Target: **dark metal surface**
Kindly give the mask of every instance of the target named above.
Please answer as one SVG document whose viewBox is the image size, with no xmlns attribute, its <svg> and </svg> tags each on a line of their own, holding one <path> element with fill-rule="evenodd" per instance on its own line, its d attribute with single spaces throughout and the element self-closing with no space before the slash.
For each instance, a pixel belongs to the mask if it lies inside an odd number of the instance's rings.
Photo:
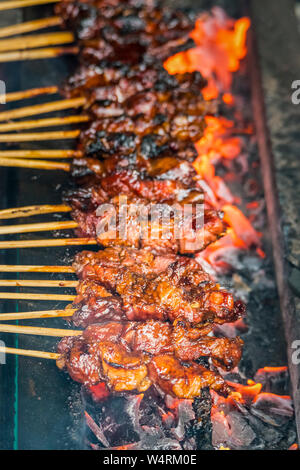
<svg viewBox="0 0 300 470">
<path fill-rule="evenodd" d="M 294 2 L 290 0 L 282 2 L 252 0 L 252 13 L 254 24 L 257 56 L 253 68 L 254 106 L 264 179 L 265 190 L 277 278 L 286 338 L 288 345 L 288 358 L 294 398 L 298 433 L 300 437 L 300 365 L 295 354 L 295 346 L 299 349 L 300 333 L 300 228 L 299 217 L 300 195 L 299 187 L 300 177 L 300 161 L 299 157 L 300 141 L 299 127 L 300 123 L 300 105 L 292 104 L 292 82 L 300 79 L 300 64 L 299 47 L 300 41 L 294 7 Z"/>
</svg>

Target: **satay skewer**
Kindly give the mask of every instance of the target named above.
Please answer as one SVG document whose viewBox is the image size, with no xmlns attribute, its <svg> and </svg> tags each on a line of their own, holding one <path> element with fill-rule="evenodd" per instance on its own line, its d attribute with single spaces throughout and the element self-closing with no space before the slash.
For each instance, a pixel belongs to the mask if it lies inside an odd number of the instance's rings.
<svg viewBox="0 0 300 470">
<path fill-rule="evenodd" d="M 36 49 L 40 47 L 59 45 L 67 44 L 74 42 L 75 38 L 73 33 L 69 32 L 52 32 L 52 33 L 23 36 L 15 38 L 3 39 L 0 40 L 0 52 L 14 51 L 18 51 L 30 49 Z"/>
<path fill-rule="evenodd" d="M 76 288 L 79 283 L 78 281 L 62 280 L 0 280 L 0 287 L 34 287 L 41 288 L 45 287 L 52 288 L 60 287 L 67 288 Z"/>
<path fill-rule="evenodd" d="M 0 265 L 0 272 L 5 273 L 11 272 L 16 273 L 35 273 L 33 272 L 40 273 L 75 273 L 75 269 L 70 266 L 46 266 L 26 265 Z"/>
<path fill-rule="evenodd" d="M 9 134 L 0 134 L 0 142 L 6 143 L 11 142 L 9 143 L 25 142 L 42 141 L 69 140 L 69 139 L 73 140 L 78 138 L 80 134 L 80 130 L 74 130 L 70 131 L 61 131 L 51 132 L 31 133 Z"/>
<path fill-rule="evenodd" d="M 48 222 L 42 223 L 26 224 L 16 225 L 4 226 L 0 226 L 0 235 L 26 233 L 32 232 L 51 231 L 58 230 L 73 229 L 78 227 L 78 223 L 74 221 L 60 221 L 56 222 Z"/>
<path fill-rule="evenodd" d="M 39 5 L 41 5 L 60 2 L 60 0 L 11 0 L 7 1 L 2 1 L 0 4 L 0 11 L 13 9 L 32 6 Z"/>
<path fill-rule="evenodd" d="M 0 157 L 0 166 L 7 167 L 30 168 L 34 169 L 51 170 L 60 170 L 68 172 L 70 171 L 70 163 L 54 162 L 46 160 L 36 160 L 24 159 L 4 158 Z"/>
<path fill-rule="evenodd" d="M 46 160 L 40 160 L 36 159 L 36 160 L 16 158 L 6 158 L 0 157 L 0 166 L 6 167 L 29 168 L 33 169 L 50 170 L 61 170 L 66 172 L 70 172 L 71 167 L 69 163 L 57 162 L 50 161 Z M 45 136 L 45 140 L 47 140 Z M 49 134 L 50 133 L 44 133 Z"/>
<path fill-rule="evenodd" d="M 7 120 L 15 119 L 48 113 L 55 111 L 65 110 L 73 108 L 74 109 L 81 107 L 86 103 L 86 97 L 77 97 L 75 98 L 61 100 L 35 105 L 19 108 L 12 110 L 0 112 L 0 122 L 9 121 Z"/>
<path fill-rule="evenodd" d="M 0 95 L 0 102 L 3 102 L 5 98 L 6 103 L 11 102 L 17 101 L 25 99 L 33 98 L 38 96 L 50 94 L 54 94 L 59 92 L 59 90 L 57 86 L 48 86 L 50 87 L 45 87 L 35 88 L 27 90 L 15 92 L 6 93 L 5 95 Z"/>
<path fill-rule="evenodd" d="M 16 51 L 6 52 L 0 53 L 0 63 L 12 62 L 15 61 L 28 60 L 47 59 L 61 57 L 59 56 L 70 54 L 78 54 L 79 49 L 76 45 L 75 47 L 61 47 L 43 48 L 35 49 L 20 51 Z"/>
<path fill-rule="evenodd" d="M 47 127 L 51 127 L 71 125 L 71 124 L 87 122 L 90 120 L 90 117 L 86 115 L 75 115 L 73 116 L 58 117 L 36 120 L 31 120 L 25 121 L 13 122 L 2 124 L 0 124 L 0 132 L 6 132 L 11 131 L 33 129 L 37 129 Z"/>
<path fill-rule="evenodd" d="M 90 238 L 64 238 L 62 239 L 52 239 L 30 240 L 6 241 L 0 241 L 0 249 L 9 249 L 30 248 L 45 248 L 49 247 L 70 246 L 80 246 L 97 245 L 96 239 Z"/>
<path fill-rule="evenodd" d="M 0 324 L 0 332 L 7 333 L 26 334 L 42 336 L 64 337 L 79 336 L 82 334 L 82 330 L 72 330 L 52 328 L 34 327 L 28 326 Z"/>
<path fill-rule="evenodd" d="M 42 351 L 30 350 L 26 350 L 18 348 L 12 348 L 0 346 L 0 353 L 7 354 L 19 355 L 24 356 L 38 358 L 46 359 L 57 360 L 60 358 L 60 354 L 56 353 Z"/>
<path fill-rule="evenodd" d="M 27 206 L 15 208 L 0 210 L 0 220 L 9 219 L 21 218 L 44 214 L 55 213 L 62 213 L 69 212 L 72 210 L 70 206 L 63 204 L 59 204 L 57 205 L 39 205 Z"/>
<path fill-rule="evenodd" d="M 63 310 L 46 310 L 42 311 L 26 312 L 8 313 L 0 314 L 0 321 L 11 321 L 35 319 L 52 318 L 63 318 L 72 317 L 76 310 L 74 309 L 67 309 Z"/>
<path fill-rule="evenodd" d="M 11 25 L 6 27 L 0 28 L 0 38 L 8 37 L 13 36 L 20 34 L 32 32 L 43 29 L 55 26 L 60 26 L 63 22 L 62 18 L 56 16 L 44 18 L 18 24 Z"/>
<path fill-rule="evenodd" d="M 52 294 L 47 294 L 25 293 L 20 293 L 4 292 L 0 292 L 0 299 L 11 300 L 36 300 L 47 301 L 51 300 L 56 301 L 67 301 L 67 302 L 75 300 L 76 296 L 72 295 Z"/>
<path fill-rule="evenodd" d="M 38 150 L 0 150 L 0 158 L 33 159 L 41 159 L 39 158 L 48 159 L 60 159 L 79 158 L 83 156 L 83 152 L 76 150 L 71 149 L 53 150 L 48 150 L 40 149 Z"/>
</svg>

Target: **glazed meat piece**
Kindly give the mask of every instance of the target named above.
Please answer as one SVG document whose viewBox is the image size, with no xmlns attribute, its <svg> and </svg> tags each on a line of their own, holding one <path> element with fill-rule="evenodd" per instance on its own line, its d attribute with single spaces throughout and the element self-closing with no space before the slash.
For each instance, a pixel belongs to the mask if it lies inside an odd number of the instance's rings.
<svg viewBox="0 0 300 470">
<path fill-rule="evenodd" d="M 197 152 L 194 145 L 190 143 L 177 140 L 166 140 L 164 137 L 157 134 L 150 134 L 143 136 L 139 136 L 133 132 L 115 133 L 108 133 L 103 130 L 95 134 L 93 141 L 86 146 L 79 145 L 79 149 L 83 152 L 84 156 L 90 158 L 95 158 L 99 160 L 104 159 L 118 158 L 123 161 L 127 157 L 131 162 L 133 158 L 138 161 L 148 160 L 173 155 L 182 160 L 193 162 L 197 156 Z"/>
<path fill-rule="evenodd" d="M 175 116 L 179 115 L 198 116 L 212 114 L 215 110 L 215 104 L 204 100 L 202 96 L 198 93 L 194 93 L 190 91 L 177 90 L 167 91 L 143 90 L 130 96 L 124 101 L 111 100 L 101 95 L 97 89 L 97 98 L 89 108 L 89 112 L 94 119 L 109 118 L 113 118 L 125 115 L 131 117 L 141 114 L 146 118 L 150 118 L 154 119 L 156 115 L 162 115 L 171 120 Z"/>
<path fill-rule="evenodd" d="M 182 358 L 186 359 L 189 349 L 193 351 L 189 355 L 197 358 L 208 356 L 215 360 L 227 370 L 233 368 L 241 358 L 242 342 L 239 338 L 233 340 L 214 338 L 206 338 L 205 331 L 199 330 L 196 334 L 194 329 L 182 324 L 179 329 L 186 329 L 187 339 L 190 333 L 193 337 L 189 345 L 188 338 L 184 345 L 179 341 L 177 345 L 176 326 L 156 321 L 151 321 L 143 323 L 127 322 L 123 323 L 113 322 L 88 327 L 83 333 L 81 337 L 63 339 L 58 348 L 61 357 L 58 362 L 59 367 L 66 369 L 74 380 L 87 384 L 94 384 L 104 380 L 112 391 L 145 391 L 154 383 L 167 393 L 182 398 L 192 398 L 199 395 L 202 388 L 207 386 L 217 391 L 224 392 L 229 391 L 220 375 L 193 362 L 183 366 L 181 362 Z M 215 355 L 216 350 L 219 354 Z"/>
<path fill-rule="evenodd" d="M 65 25 L 75 32 L 82 47 L 81 56 L 87 61 L 97 63 L 102 60 L 119 60 L 132 63 L 140 62 L 146 56 L 149 60 L 158 59 L 163 60 L 172 54 L 190 45 L 189 34 L 193 27 L 195 18 L 192 14 L 188 15 L 178 10 L 156 7 L 147 3 L 125 2 L 112 3 L 95 1 L 84 2 L 75 1 L 71 2 L 67 1 L 59 3 L 56 7 L 56 14 L 64 19 Z"/>
<path fill-rule="evenodd" d="M 150 379 L 164 392 L 182 399 L 192 399 L 199 396 L 202 389 L 207 387 L 221 394 L 227 395 L 230 390 L 223 378 L 218 374 L 209 370 L 198 364 L 192 364 L 188 367 L 184 366 L 172 356 L 168 355 L 153 357 L 148 367 Z"/>
<path fill-rule="evenodd" d="M 195 260 L 187 257 L 171 255 L 156 255 L 145 250 L 141 250 L 118 248 L 109 248 L 97 253 L 91 252 L 83 252 L 77 255 L 73 266 L 80 280 L 78 288 L 78 295 L 73 306 L 77 311 L 72 319 L 77 326 L 85 326 L 95 322 L 95 318 L 99 321 L 115 319 L 136 320 L 142 321 L 152 319 L 161 320 L 183 320 L 188 323 L 205 326 L 233 322 L 245 314 L 244 304 L 240 301 L 234 301 L 233 295 L 221 289 L 219 285 L 214 283 L 210 277 Z M 178 341 L 184 341 L 183 337 L 178 336 Z M 114 318 L 114 308 L 116 313 Z"/>
<path fill-rule="evenodd" d="M 107 176 L 100 179 L 95 178 L 91 181 L 88 179 L 81 187 L 72 189 L 65 193 L 64 199 L 67 204 L 80 211 L 87 212 L 96 211 L 99 206 L 109 199 L 121 194 L 129 197 L 133 197 L 137 196 L 153 203 L 161 203 L 168 202 L 168 204 L 205 204 L 205 209 L 210 209 L 204 198 L 204 194 L 201 189 L 192 184 L 188 186 L 176 180 L 163 180 L 151 178 L 143 179 L 134 172 L 125 170 L 116 172 L 110 176 Z"/>
<path fill-rule="evenodd" d="M 86 212 L 73 206 L 72 217 L 78 224 L 76 234 L 80 237 L 89 237 L 96 238 L 99 244 L 106 247 L 113 246 L 123 246 L 139 248 L 147 248 L 156 252 L 193 253 L 201 251 L 207 246 L 214 242 L 224 234 L 225 228 L 219 213 L 213 210 L 205 210 L 203 215 L 203 204 L 185 204 L 181 203 L 173 204 L 168 203 L 154 204 L 141 197 L 129 197 L 125 194 L 104 200 L 96 209 Z"/>
<path fill-rule="evenodd" d="M 135 156 L 129 157 L 120 157 L 116 156 L 101 161 L 89 158 L 79 158 L 75 159 L 72 165 L 72 176 L 78 178 L 94 175 L 99 180 L 99 184 L 104 188 L 111 184 L 131 188 L 141 187 L 154 181 L 164 180 L 175 181 L 179 181 L 187 187 L 195 186 L 196 179 L 199 179 L 193 166 L 188 162 L 175 157 L 169 156 L 148 160 L 137 159 Z M 142 195 L 140 191 L 136 194 Z M 126 195 L 129 191 L 125 190 Z"/>
<path fill-rule="evenodd" d="M 131 97 L 142 92 L 148 91 L 152 91 L 156 93 L 170 93 L 175 91 L 190 92 L 201 97 L 201 91 L 206 85 L 206 81 L 199 72 L 171 75 L 166 70 L 162 65 L 156 63 L 151 65 L 145 63 L 129 66 L 121 62 L 111 63 L 104 61 L 96 64 L 88 64 L 80 67 L 76 73 L 69 79 L 62 89 L 63 94 L 69 98 L 77 96 L 86 96 L 90 103 L 96 101 L 108 101 L 112 102 L 123 103 Z"/>
<path fill-rule="evenodd" d="M 97 142 L 99 133 L 103 132 L 115 134 L 133 133 L 141 138 L 150 134 L 159 135 L 163 144 L 171 141 L 196 142 L 202 138 L 206 125 L 203 112 L 198 115 L 187 115 L 183 112 L 171 116 L 160 114 L 156 114 L 153 118 L 139 114 L 132 117 L 127 115 L 123 115 L 115 118 L 105 118 L 96 120 L 85 130 L 81 133 L 80 140 L 80 148 L 86 148 Z"/>
</svg>

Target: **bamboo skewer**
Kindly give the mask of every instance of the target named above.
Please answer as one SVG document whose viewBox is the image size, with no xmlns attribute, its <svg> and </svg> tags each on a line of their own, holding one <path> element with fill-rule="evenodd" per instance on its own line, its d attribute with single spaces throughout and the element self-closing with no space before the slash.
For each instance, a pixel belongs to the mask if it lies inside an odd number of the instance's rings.
<svg viewBox="0 0 300 470">
<path fill-rule="evenodd" d="M 52 294 L 47 294 L 25 293 L 18 293 L 4 292 L 0 292 L 0 299 L 11 300 L 15 299 L 16 300 L 36 300 L 47 301 L 51 300 L 56 301 L 67 301 L 67 302 L 75 300 L 76 296 L 72 295 Z"/>
<path fill-rule="evenodd" d="M 5 325 L 0 325 L 0 332 L 8 333 L 25 334 L 43 336 L 64 337 L 79 336 L 82 334 L 82 330 L 73 330 L 50 328 L 36 327 L 16 325 L 7 325 L 3 324 Z"/>
<path fill-rule="evenodd" d="M 0 54 L 0 63 L 10 62 L 24 60 L 32 60 L 43 59 L 56 58 L 68 54 L 78 54 L 80 48 L 76 47 L 57 47 L 36 49 L 20 51 L 4 52 Z"/>
<path fill-rule="evenodd" d="M 13 122 L 5 124 L 0 124 L 0 132 L 13 131 L 19 130 L 34 129 L 48 127 L 63 126 L 72 124 L 77 123 L 87 122 L 91 119 L 86 115 L 75 115 L 73 116 L 59 117 L 28 121 Z"/>
<path fill-rule="evenodd" d="M 32 98 L 42 95 L 47 94 L 54 94 L 59 92 L 58 87 L 54 86 L 50 86 L 52 87 L 35 88 L 33 89 L 16 92 L 7 93 L 4 95 L 0 95 L 0 102 L 3 102 L 5 100 L 6 103 L 11 102 L 17 101 L 25 99 Z"/>
<path fill-rule="evenodd" d="M 57 3 L 61 0 L 11 0 L 7 1 L 2 1 L 0 4 L 0 11 L 3 10 L 7 10 L 25 7 L 31 6 L 48 4 L 53 3 Z"/>
<path fill-rule="evenodd" d="M 90 238 L 64 238 L 62 239 L 50 239 L 34 240 L 4 241 L 0 241 L 0 249 L 8 249 L 29 248 L 45 248 L 49 247 L 70 246 L 80 246 L 97 245 L 96 239 Z"/>
<path fill-rule="evenodd" d="M 27 33 L 35 31 L 54 26 L 62 25 L 63 21 L 60 17 L 54 16 L 55 17 L 44 18 L 27 22 L 22 23 L 0 28 L 0 38 L 8 37 L 20 34 Z"/>
<path fill-rule="evenodd" d="M 69 32 L 52 32 L 52 33 L 32 35 L 24 36 L 15 38 L 5 39 L 0 40 L 0 52 L 17 51 L 49 46 L 65 44 L 74 42 L 74 37 L 73 33 Z"/>
<path fill-rule="evenodd" d="M 39 170 L 57 170 L 70 171 L 71 167 L 69 163 L 52 162 L 47 160 L 30 160 L 18 158 L 0 158 L 0 166 L 16 168 L 35 168 Z"/>
<path fill-rule="evenodd" d="M 52 288 L 57 287 L 72 288 L 76 288 L 78 285 L 78 281 L 60 280 L 0 280 L 0 287 L 35 287 L 39 288 L 46 287 Z"/>
<path fill-rule="evenodd" d="M 60 357 L 59 353 L 54 353 L 41 351 L 31 350 L 26 350 L 17 348 L 1 347 L 0 348 L 0 353 L 9 354 L 19 355 L 24 356 L 39 358 L 46 359 L 58 360 Z"/>
<path fill-rule="evenodd" d="M 12 321 L 32 319 L 55 318 L 60 318 L 71 317 L 77 311 L 74 309 L 66 309 L 64 310 L 56 310 L 28 312 L 10 313 L 0 314 L 0 321 Z"/>
<path fill-rule="evenodd" d="M 67 149 L 65 150 L 45 150 L 41 149 L 39 150 L 8 150 L 0 151 L 0 158 L 9 158 L 36 159 L 40 158 L 49 159 L 62 159 L 75 158 L 79 158 L 83 156 L 83 152 L 76 150 Z"/>
<path fill-rule="evenodd" d="M 13 234 L 36 232 L 46 231 L 61 230 L 77 228 L 78 227 L 78 223 L 74 221 L 61 221 L 57 222 L 49 222 L 41 223 L 25 224 L 6 226 L 0 226 L 0 235 Z"/>
<path fill-rule="evenodd" d="M 47 170 L 62 170 L 68 172 L 70 171 L 70 164 L 68 163 L 57 162 L 53 162 L 46 160 L 36 160 L 24 159 L 2 158 L 0 156 L 0 166 L 7 167 L 29 168 Z"/>
<path fill-rule="evenodd" d="M 24 265 L 0 265 L 0 272 L 4 273 L 5 272 L 12 272 L 17 273 L 26 272 L 34 273 L 32 272 L 43 273 L 73 273 L 76 271 L 70 266 L 44 266 Z"/>
<path fill-rule="evenodd" d="M 74 108 L 74 109 L 78 108 L 82 106 L 86 103 L 86 97 L 78 97 L 69 99 L 61 100 L 30 106 L 19 108 L 14 110 L 4 111 L 0 113 L 0 122 L 6 121 L 11 119 L 27 117 L 35 115 L 43 114 L 51 112 Z"/>
<path fill-rule="evenodd" d="M 17 158 L 0 158 L 0 166 L 10 167 L 17 168 L 35 168 L 41 170 L 57 170 L 70 171 L 71 165 L 68 163 L 53 162 L 46 160 L 33 160 Z"/>
<path fill-rule="evenodd" d="M 72 131 L 63 131 L 51 132 L 31 133 L 9 134 L 0 134 L 0 142 L 6 143 L 10 142 L 14 143 L 15 142 L 26 142 L 41 141 L 60 140 L 77 139 L 80 134 L 80 130 L 74 130 Z"/>
<path fill-rule="evenodd" d="M 26 217 L 30 217 L 36 215 L 46 214 L 53 213 L 70 212 L 72 207 L 62 204 L 58 205 L 49 205 L 27 206 L 2 210 L 0 210 L 0 220 L 7 219 L 12 219 L 22 217 L 20 218 Z"/>
</svg>

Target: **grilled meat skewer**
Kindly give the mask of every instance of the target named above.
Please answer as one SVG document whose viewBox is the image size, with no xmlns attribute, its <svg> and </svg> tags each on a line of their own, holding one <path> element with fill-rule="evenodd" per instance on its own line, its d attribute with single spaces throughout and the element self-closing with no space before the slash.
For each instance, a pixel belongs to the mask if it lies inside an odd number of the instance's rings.
<svg viewBox="0 0 300 470">
<path fill-rule="evenodd" d="M 222 364 L 225 369 L 231 369 L 240 359 L 242 342 L 238 339 L 232 340 L 201 337 L 202 332 L 186 329 L 184 325 L 179 324 L 174 327 L 165 323 L 152 321 L 144 323 L 127 322 L 125 323 L 115 322 L 99 325 L 93 325 L 87 328 L 80 337 L 64 338 L 57 349 L 62 356 L 58 361 L 58 366 L 67 370 L 73 379 L 85 384 L 92 385 L 104 380 L 112 391 L 146 391 L 154 382 L 164 391 L 180 398 L 192 398 L 199 395 L 202 388 L 207 386 L 221 393 L 227 393 L 229 388 L 219 374 L 193 362 L 183 365 L 178 358 L 193 358 L 211 354 L 218 365 Z M 183 334 L 188 336 L 182 340 Z"/>
<path fill-rule="evenodd" d="M 82 252 L 76 256 L 73 266 L 80 280 L 77 290 L 78 295 L 72 308 L 78 309 L 72 319 L 75 325 L 85 327 L 93 323 L 111 320 L 137 320 L 141 321 L 150 319 L 175 321 L 180 320 L 199 326 L 210 326 L 235 321 L 245 314 L 244 304 L 240 300 L 235 300 L 231 294 L 221 289 L 200 266 L 194 259 L 173 255 L 156 255 L 146 250 L 126 249 L 117 247 L 106 249 L 97 253 L 91 252 Z"/>
</svg>

